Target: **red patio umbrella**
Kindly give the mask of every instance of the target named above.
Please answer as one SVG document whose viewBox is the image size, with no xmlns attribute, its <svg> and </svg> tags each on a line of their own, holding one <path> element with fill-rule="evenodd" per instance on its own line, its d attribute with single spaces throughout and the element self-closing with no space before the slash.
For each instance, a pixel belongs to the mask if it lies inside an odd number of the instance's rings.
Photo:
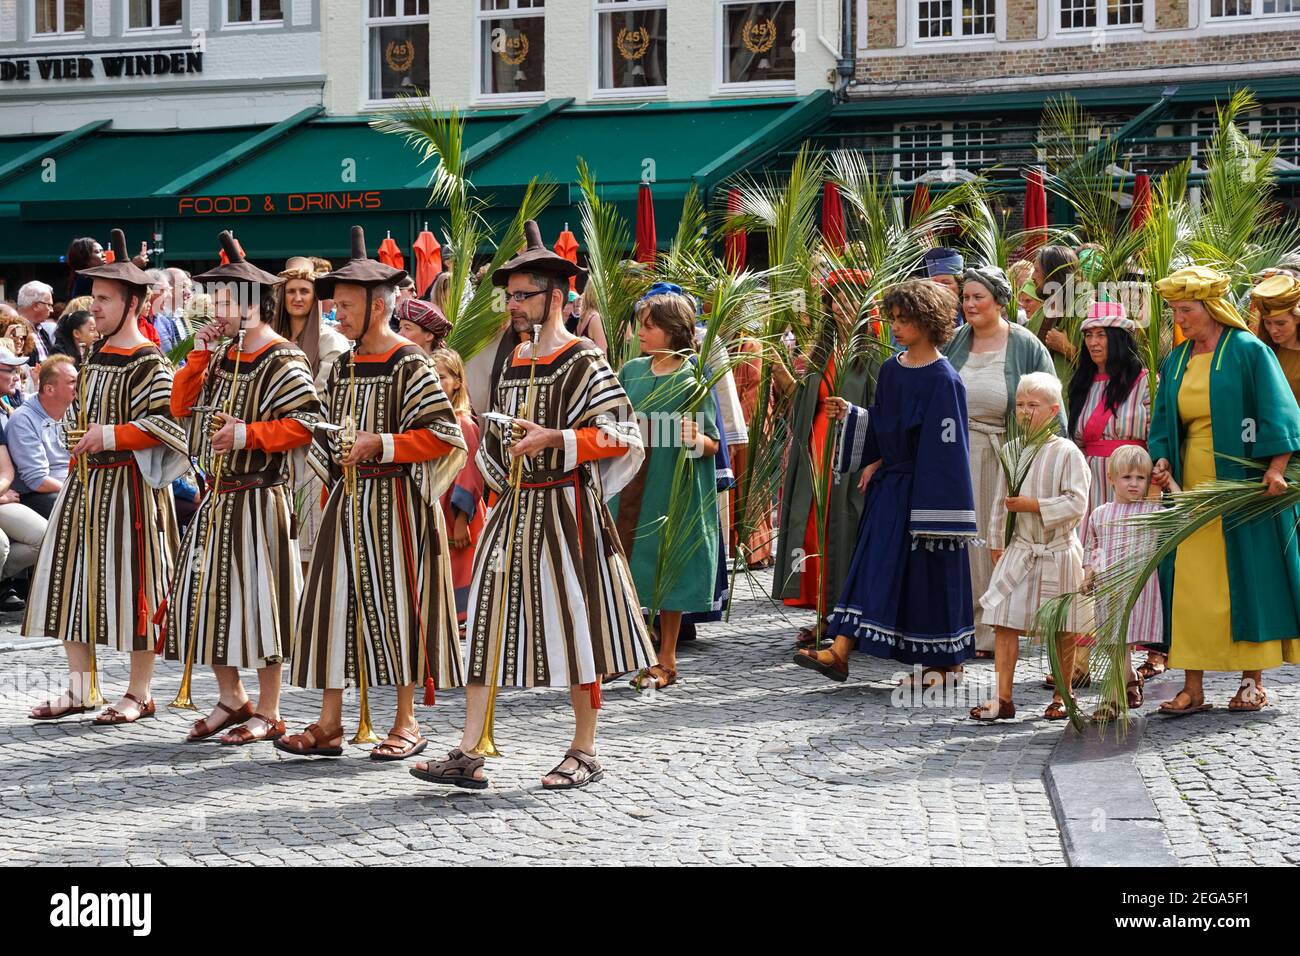
<svg viewBox="0 0 1300 956">
<path fill-rule="evenodd" d="M 741 229 L 728 234 L 724 241 L 724 260 L 729 270 L 735 274 L 745 269 L 747 254 L 747 233 Z M 740 212 L 742 206 L 741 193 L 738 188 L 734 188 L 729 191 L 727 206 L 728 214 L 734 216 Z"/>
<path fill-rule="evenodd" d="M 413 244 L 413 253 L 416 265 L 416 276 L 417 296 L 422 297 L 426 295 L 442 269 L 442 258 L 441 245 L 429 229 L 426 221 L 422 231 Z"/>
<path fill-rule="evenodd" d="M 657 245 L 653 199 L 650 186 L 644 183 L 639 188 L 638 195 L 635 250 L 634 257 L 637 261 L 651 265 L 655 263 Z"/>
<path fill-rule="evenodd" d="M 570 231 L 568 222 L 554 245 L 554 252 L 577 266 L 579 246 L 575 235 Z M 571 291 L 576 291 L 576 275 L 569 279 Z"/>
<path fill-rule="evenodd" d="M 1046 228 L 1048 224 L 1046 198 L 1041 169 L 1031 167 L 1025 174 L 1026 184 L 1024 214 L 1024 226 L 1028 235 L 1025 244 L 1025 254 L 1031 253 L 1046 241 Z"/>
<path fill-rule="evenodd" d="M 928 212 L 931 201 L 927 183 L 917 183 L 914 189 L 911 206 L 910 220 L 914 223 Z"/>
<path fill-rule="evenodd" d="M 1146 170 L 1139 170 L 1135 177 L 1130 215 L 1130 228 L 1136 231 L 1150 215 L 1151 205 L 1150 176 Z"/>
<path fill-rule="evenodd" d="M 378 248 L 377 258 L 382 263 L 398 270 L 405 270 L 404 258 L 397 244 L 389 232 Z"/>
<path fill-rule="evenodd" d="M 828 180 L 824 186 L 822 206 L 822 235 L 827 246 L 837 253 L 843 250 L 846 240 L 843 206 L 837 183 Z"/>
</svg>

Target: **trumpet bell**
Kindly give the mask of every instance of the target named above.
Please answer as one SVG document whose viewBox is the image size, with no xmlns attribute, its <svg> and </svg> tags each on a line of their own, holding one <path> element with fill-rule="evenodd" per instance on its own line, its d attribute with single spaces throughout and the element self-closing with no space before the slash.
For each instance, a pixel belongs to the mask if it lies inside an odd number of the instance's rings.
<svg viewBox="0 0 1300 956">
<path fill-rule="evenodd" d="M 469 755 L 486 758 L 496 758 L 502 756 L 501 752 L 496 748 L 494 741 L 490 734 L 486 730 Z"/>
</svg>

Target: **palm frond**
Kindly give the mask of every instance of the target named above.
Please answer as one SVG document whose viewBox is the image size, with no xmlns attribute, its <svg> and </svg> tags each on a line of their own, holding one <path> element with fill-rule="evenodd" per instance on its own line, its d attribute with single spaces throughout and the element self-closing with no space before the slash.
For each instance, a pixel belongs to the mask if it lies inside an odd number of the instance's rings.
<svg viewBox="0 0 1300 956">
<path fill-rule="evenodd" d="M 601 316 L 608 345 L 608 359 L 616 371 L 636 353 L 634 304 L 651 284 L 652 276 L 648 269 L 629 267 L 628 258 L 633 247 L 632 228 L 615 204 L 602 199 L 594 174 L 580 156 L 578 162 L 578 179 L 581 192 L 580 216 L 588 258 L 588 284 L 584 297 Z"/>
</svg>

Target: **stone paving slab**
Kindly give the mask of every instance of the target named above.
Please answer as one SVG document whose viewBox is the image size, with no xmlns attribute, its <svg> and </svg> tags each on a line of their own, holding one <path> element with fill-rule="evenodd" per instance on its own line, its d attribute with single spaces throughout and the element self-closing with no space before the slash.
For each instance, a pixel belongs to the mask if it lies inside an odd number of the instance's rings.
<svg viewBox="0 0 1300 956">
<path fill-rule="evenodd" d="M 1300 710 L 1300 676 L 1294 666 L 1265 672 L 1264 685 L 1271 702 L 1262 712 L 1246 715 L 1229 713 L 1225 707 L 1237 688 L 1239 674 L 1206 674 L 1205 686 L 1212 711 L 1177 719 L 1150 717 L 1136 759 L 1176 857 L 1182 865 L 1300 865 L 1300 813 L 1295 809 L 1300 795 L 1300 734 L 1296 733 Z M 1160 679 L 1176 691 L 1182 680 L 1172 672 Z"/>
<path fill-rule="evenodd" d="M 34 725 L 24 714 L 37 698 L 30 683 L 45 674 L 58 681 L 64 660 L 58 647 L 0 653 L 0 864 L 72 863 L 149 865 L 506 863 L 781 864 L 1063 865 L 1062 845 L 1043 782 L 1043 769 L 1061 728 L 1037 718 L 1049 695 L 1038 686 L 1043 664 L 1033 655 L 1023 662 L 1018 691 L 1027 719 L 984 727 L 965 718 L 986 691 L 992 667 L 973 664 L 964 697 L 928 707 L 894 707 L 894 665 L 856 654 L 849 682 L 835 685 L 789 663 L 793 631 L 811 617 L 775 606 L 763 596 L 770 574 L 740 583 L 731 621 L 709 626 L 681 654 L 681 683 L 662 693 L 639 696 L 625 685 L 607 687 L 599 742 L 606 779 L 579 792 L 545 793 L 538 780 L 566 749 L 571 723 L 564 692 L 502 692 L 496 738 L 506 757 L 489 763 L 492 789 L 480 793 L 435 788 L 409 777 L 405 765 L 373 763 L 355 746 L 340 760 L 294 759 L 261 744 L 242 748 L 180 743 L 193 714 L 160 708 L 160 717 L 123 728 L 96 728 L 85 719 Z M 418 710 L 433 756 L 458 741 L 463 695 L 446 691 L 435 708 Z M 283 714 L 296 730 L 315 717 L 317 694 L 286 689 Z M 161 702 L 172 700 L 180 668 L 161 663 L 153 691 Z M 372 693 L 374 724 L 382 732 L 392 712 L 392 692 Z M 109 659 L 105 683 L 110 693 L 125 688 L 125 661 Z M 199 672 L 192 696 L 203 706 L 216 699 L 212 677 Z"/>
</svg>

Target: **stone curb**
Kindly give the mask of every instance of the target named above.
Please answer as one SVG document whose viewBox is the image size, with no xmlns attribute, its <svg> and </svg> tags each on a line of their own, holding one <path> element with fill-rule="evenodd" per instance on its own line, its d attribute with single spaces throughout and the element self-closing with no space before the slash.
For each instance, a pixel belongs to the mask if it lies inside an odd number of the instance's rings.
<svg viewBox="0 0 1300 956">
<path fill-rule="evenodd" d="M 1081 734 L 1068 725 L 1048 759 L 1043 778 L 1059 828 L 1068 866 L 1113 866 L 1164 867 L 1180 865 L 1166 837 L 1162 819 L 1151 798 L 1135 759 L 1148 719 L 1142 716 L 1130 717 L 1126 736 L 1117 742 L 1112 728 L 1104 738 L 1093 728 Z"/>
</svg>

